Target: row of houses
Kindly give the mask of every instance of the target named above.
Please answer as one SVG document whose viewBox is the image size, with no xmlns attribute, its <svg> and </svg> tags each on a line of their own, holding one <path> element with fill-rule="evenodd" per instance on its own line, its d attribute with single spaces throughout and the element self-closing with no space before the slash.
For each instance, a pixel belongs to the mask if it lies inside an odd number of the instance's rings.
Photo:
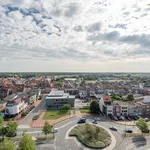
<svg viewBox="0 0 150 150">
<path fill-rule="evenodd" d="M 144 116 L 148 116 L 149 118 L 150 114 L 150 96 L 145 96 L 143 100 L 142 101 L 128 102 L 112 101 L 111 97 L 107 95 L 105 95 L 101 96 L 97 95 L 97 100 L 99 101 L 99 105 L 101 112 L 102 112 L 106 115 L 109 116 L 115 115 L 116 116 L 128 116 L 126 115 L 132 116 L 139 115 Z"/>
<path fill-rule="evenodd" d="M 2 109 L 2 106 L 5 111 L 4 112 L 5 117 L 6 116 L 14 116 L 20 113 L 21 112 L 27 107 L 32 104 L 38 99 L 41 94 L 41 90 L 39 89 L 31 89 L 30 91 L 26 92 L 20 92 L 14 93 L 4 98 L 3 102 L 2 104 L 2 101 L 0 105 Z"/>
</svg>

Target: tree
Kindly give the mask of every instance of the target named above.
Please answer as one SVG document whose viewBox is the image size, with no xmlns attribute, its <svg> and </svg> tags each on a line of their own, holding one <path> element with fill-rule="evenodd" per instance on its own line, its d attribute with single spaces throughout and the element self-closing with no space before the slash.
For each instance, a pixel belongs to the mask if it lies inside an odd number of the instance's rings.
<svg viewBox="0 0 150 150">
<path fill-rule="evenodd" d="M 24 133 L 21 138 L 20 140 L 18 149 L 21 150 L 36 150 L 36 148 L 34 140 L 33 141 L 32 136 L 28 135 L 29 134 Z"/>
<path fill-rule="evenodd" d="M 67 111 L 71 109 L 71 106 L 68 104 L 64 104 L 62 108 L 60 109 L 66 111 Z"/>
<path fill-rule="evenodd" d="M 126 100 L 129 101 L 133 101 L 134 100 L 134 96 L 131 94 L 127 96 Z"/>
<path fill-rule="evenodd" d="M 1 114 L 0 116 L 0 128 L 3 124 L 4 120 Z"/>
<path fill-rule="evenodd" d="M 97 100 L 93 100 L 90 104 L 90 111 L 93 113 L 99 113 L 100 109 L 99 106 L 99 102 L 98 104 Z"/>
<path fill-rule="evenodd" d="M 144 132 L 148 132 L 149 128 L 148 130 L 148 125 L 146 121 L 142 118 L 138 119 L 136 122 L 136 126 L 140 129 L 142 133 Z"/>
<path fill-rule="evenodd" d="M 7 130 L 6 132 L 6 127 L 2 126 L 0 128 L 0 137 L 1 135 L 3 140 L 4 138 L 5 134 L 6 136 Z"/>
<path fill-rule="evenodd" d="M 15 149 L 15 145 L 11 140 L 5 139 L 1 141 L 0 144 L 0 149 L 3 150 L 15 150 L 16 148 Z"/>
<path fill-rule="evenodd" d="M 7 125 L 6 126 L 6 136 L 11 137 L 15 136 L 15 135 L 17 132 L 18 123 L 15 121 L 9 121 Z"/>
<path fill-rule="evenodd" d="M 63 83 L 59 81 L 55 83 L 57 84 L 56 85 L 60 88 L 63 86 Z"/>
<path fill-rule="evenodd" d="M 48 136 L 46 135 L 52 133 L 52 126 L 46 121 L 44 125 L 42 130 L 45 135 L 46 138 Z"/>
</svg>

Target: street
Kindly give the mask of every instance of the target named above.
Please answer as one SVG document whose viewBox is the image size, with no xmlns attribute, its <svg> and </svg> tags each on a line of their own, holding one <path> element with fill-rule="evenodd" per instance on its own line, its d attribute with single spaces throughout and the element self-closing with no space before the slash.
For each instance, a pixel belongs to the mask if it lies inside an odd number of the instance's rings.
<svg viewBox="0 0 150 150">
<path fill-rule="evenodd" d="M 79 120 L 79 117 L 76 117 L 60 122 L 53 127 L 58 128 L 58 133 L 55 134 L 56 138 L 56 140 L 54 141 L 42 143 L 36 143 L 37 150 L 67 150 L 65 149 L 74 150 L 85 149 L 85 147 L 81 145 L 80 145 L 73 139 L 67 138 L 66 134 L 68 134 L 68 130 L 74 126 L 77 125 L 77 121 Z M 109 130 L 110 125 L 111 126 L 114 126 L 118 128 L 118 131 L 111 131 L 116 140 L 116 145 L 114 149 L 115 150 L 150 150 L 148 149 L 150 146 L 150 138 L 140 137 L 129 137 L 123 138 L 121 134 L 122 134 L 125 128 L 125 125 L 117 124 L 111 121 L 106 120 L 102 118 L 101 117 L 99 122 L 98 120 L 98 124 L 104 127 Z M 19 128 L 18 131 L 17 136 L 21 136 L 24 130 L 27 130 L 27 133 L 34 137 L 34 139 L 39 135 L 44 135 L 42 132 L 42 128 Z M 126 126 L 126 129 L 132 129 L 134 133 L 135 132 L 139 132 L 140 131 L 136 128 L 138 127 L 128 126 Z M 91 123 L 93 121 L 94 117 L 87 117 L 87 123 Z"/>
<path fill-rule="evenodd" d="M 45 109 L 45 99 L 46 95 L 45 94 L 42 98 L 41 102 L 40 103 L 37 107 L 34 107 L 36 108 L 32 110 L 24 119 L 19 126 L 20 128 L 24 128 L 22 127 L 26 128 L 27 127 L 28 129 L 29 125 L 29 124 L 33 117 L 34 116 L 38 114 Z"/>
</svg>

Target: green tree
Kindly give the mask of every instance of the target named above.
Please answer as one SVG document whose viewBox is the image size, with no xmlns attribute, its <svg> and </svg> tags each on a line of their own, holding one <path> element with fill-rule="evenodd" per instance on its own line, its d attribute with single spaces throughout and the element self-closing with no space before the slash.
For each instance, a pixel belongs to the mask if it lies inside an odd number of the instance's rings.
<svg viewBox="0 0 150 150">
<path fill-rule="evenodd" d="M 71 106 L 68 104 L 64 104 L 62 108 L 60 109 L 66 111 L 67 111 L 71 109 Z"/>
<path fill-rule="evenodd" d="M 36 150 L 36 148 L 34 140 L 33 141 L 32 136 L 28 135 L 29 134 L 24 133 L 20 140 L 19 145 L 19 146 L 18 150 Z"/>
<path fill-rule="evenodd" d="M 97 100 L 93 100 L 90 104 L 90 111 L 93 113 L 99 113 L 100 110 L 98 101 Z"/>
<path fill-rule="evenodd" d="M 0 128 L 3 124 L 4 120 L 1 114 L 0 116 Z"/>
<path fill-rule="evenodd" d="M 136 125 L 141 131 L 142 132 L 146 132 L 150 129 L 148 129 L 148 125 L 146 121 L 142 118 L 141 118 L 136 121 Z"/>
<path fill-rule="evenodd" d="M 7 125 L 6 126 L 6 136 L 10 137 L 15 136 L 15 135 L 17 132 L 18 123 L 15 121 L 9 121 Z"/>
<path fill-rule="evenodd" d="M 2 126 L 0 128 L 0 137 L 1 135 L 3 140 L 7 132 L 6 129 L 6 127 Z"/>
<path fill-rule="evenodd" d="M 42 130 L 45 135 L 45 138 L 48 136 L 46 135 L 52 133 L 52 126 L 46 121 L 44 125 Z"/>
<path fill-rule="evenodd" d="M 126 100 L 129 101 L 133 101 L 134 100 L 134 96 L 131 94 L 127 96 Z"/>
<path fill-rule="evenodd" d="M 15 145 L 11 140 L 5 139 L 1 141 L 0 144 L 0 149 L 3 150 L 16 150 Z"/>
<path fill-rule="evenodd" d="M 56 82 L 56 84 L 60 89 L 63 85 L 63 83 L 61 81 L 57 81 L 59 82 Z"/>
</svg>

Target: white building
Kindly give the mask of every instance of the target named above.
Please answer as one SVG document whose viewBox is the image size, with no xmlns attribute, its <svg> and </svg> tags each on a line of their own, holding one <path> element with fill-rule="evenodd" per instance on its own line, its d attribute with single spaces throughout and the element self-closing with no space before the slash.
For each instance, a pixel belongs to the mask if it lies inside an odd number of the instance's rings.
<svg viewBox="0 0 150 150">
<path fill-rule="evenodd" d="M 14 115 L 13 116 L 18 114 L 25 109 L 28 105 L 29 104 L 25 103 L 26 102 L 19 97 L 17 96 L 7 102 L 5 110 L 5 115 L 12 115 L 10 116 Z"/>
<path fill-rule="evenodd" d="M 104 114 L 108 116 L 113 115 L 113 106 L 111 105 L 112 101 L 110 96 L 100 96 L 102 97 L 98 99 L 99 101 L 99 103 L 100 111 L 104 113 Z"/>
</svg>

